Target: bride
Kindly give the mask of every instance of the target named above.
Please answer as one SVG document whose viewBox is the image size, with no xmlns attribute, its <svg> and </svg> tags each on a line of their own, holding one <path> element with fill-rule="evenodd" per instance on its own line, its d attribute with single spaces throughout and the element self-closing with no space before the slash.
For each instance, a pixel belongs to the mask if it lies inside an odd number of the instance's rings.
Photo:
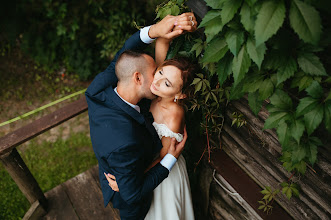
<svg viewBox="0 0 331 220">
<path fill-rule="evenodd" d="M 153 125 L 158 134 L 163 146 L 159 154 L 151 165 L 146 170 L 148 170 L 161 161 L 161 160 L 167 153 L 172 139 L 175 138 L 177 142 L 182 142 L 185 124 L 184 118 L 185 112 L 181 102 L 188 97 L 190 90 L 190 86 L 194 77 L 192 65 L 185 58 L 172 59 L 164 61 L 168 50 L 170 41 L 159 37 L 156 41 L 155 52 L 155 59 L 158 67 L 155 73 L 153 82 L 150 87 L 152 93 L 158 96 L 151 102 L 150 110 L 154 119 Z M 173 167 L 167 178 L 157 187 L 153 190 L 153 198 L 151 206 L 144 220 L 193 220 L 194 216 L 190 186 L 184 157 L 181 154 L 176 163 Z M 106 176 L 113 190 L 118 191 L 117 184 L 114 188 L 114 176 L 107 174 Z"/>
<path fill-rule="evenodd" d="M 184 117 L 184 109 L 181 103 L 189 94 L 191 84 L 194 77 L 192 65 L 184 59 L 171 59 L 163 62 L 159 65 L 154 76 L 154 80 L 150 88 L 152 93 L 159 97 L 153 100 L 151 105 L 150 110 L 154 118 L 153 124 L 162 142 L 163 147 L 160 152 L 159 156 L 150 167 L 158 163 L 166 154 L 172 138 L 176 138 L 179 143 L 183 138 L 183 132 L 185 124 Z M 151 207 L 144 220 L 177 220 L 192 220 L 194 217 L 191 194 L 189 181 L 184 157 L 181 154 L 177 162 L 172 169 L 168 176 L 153 192 L 153 198 Z M 166 39 L 159 38 L 156 42 L 156 60 L 157 66 L 165 57 L 170 43 Z"/>
</svg>

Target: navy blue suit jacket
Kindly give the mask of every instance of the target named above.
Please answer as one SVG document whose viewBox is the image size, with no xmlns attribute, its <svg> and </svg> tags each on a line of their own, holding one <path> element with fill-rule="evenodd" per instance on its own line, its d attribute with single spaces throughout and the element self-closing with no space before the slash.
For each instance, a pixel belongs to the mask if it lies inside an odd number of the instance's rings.
<svg viewBox="0 0 331 220">
<path fill-rule="evenodd" d="M 99 164 L 99 176 L 104 199 L 105 206 L 111 201 L 114 207 L 120 210 L 121 219 L 144 219 L 145 216 L 149 209 L 154 188 L 164 180 L 170 172 L 160 164 L 158 164 L 146 173 L 143 172 L 151 162 L 156 153 L 163 147 L 154 129 L 151 129 L 151 122 L 146 121 L 144 116 L 128 105 L 114 92 L 117 82 L 117 78 L 115 74 L 115 64 L 120 54 L 125 50 L 140 50 L 148 46 L 140 40 L 139 30 L 128 39 L 123 47 L 116 55 L 114 59 L 104 72 L 99 73 L 88 88 L 86 92 L 90 125 L 90 131 L 93 148 Z M 109 187 L 108 182 L 103 173 L 112 173 L 115 176 L 120 192 L 115 192 Z M 146 101 L 140 103 L 142 111 L 150 109 Z"/>
</svg>

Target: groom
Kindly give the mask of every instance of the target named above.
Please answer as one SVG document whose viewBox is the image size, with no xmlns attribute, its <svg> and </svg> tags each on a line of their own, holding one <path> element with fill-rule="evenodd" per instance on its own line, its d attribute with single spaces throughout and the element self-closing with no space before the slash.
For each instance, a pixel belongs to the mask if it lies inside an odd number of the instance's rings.
<svg viewBox="0 0 331 220">
<path fill-rule="evenodd" d="M 183 149 L 187 136 L 186 134 L 183 141 L 176 145 L 174 139 L 167 154 L 161 162 L 145 173 L 143 172 L 152 161 L 154 156 L 163 147 L 152 125 L 152 121 L 148 112 L 149 106 L 147 100 L 155 98 L 150 89 L 156 67 L 153 58 L 145 54 L 126 50 L 142 50 L 157 37 L 161 37 L 171 39 L 182 34 L 184 30 L 189 31 L 195 29 L 194 25 L 189 25 L 173 16 L 168 16 L 160 22 L 152 26 L 143 28 L 130 37 L 105 71 L 97 75 L 86 92 L 90 124 L 90 131 L 93 148 L 99 164 L 99 175 L 105 206 L 111 201 L 114 207 L 120 210 L 121 219 L 143 219 L 148 211 L 151 203 L 152 191 L 168 176 L 169 172 Z M 109 186 L 104 173 L 111 173 L 116 176 L 116 181 L 120 192 L 113 191 Z M 187 13 L 187 21 L 191 20 L 192 13 Z M 174 29 L 175 25 L 183 27 Z"/>
</svg>

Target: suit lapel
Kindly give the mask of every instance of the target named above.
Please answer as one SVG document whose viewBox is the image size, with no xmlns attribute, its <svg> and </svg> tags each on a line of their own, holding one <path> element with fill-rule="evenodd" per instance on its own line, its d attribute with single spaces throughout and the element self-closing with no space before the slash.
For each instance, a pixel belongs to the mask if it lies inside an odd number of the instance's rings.
<svg viewBox="0 0 331 220">
<path fill-rule="evenodd" d="M 112 101 L 113 102 L 121 109 L 129 115 L 140 124 L 144 124 L 145 122 L 145 120 L 142 114 L 141 114 L 136 110 L 123 101 L 115 92 L 113 88 L 114 87 L 108 87 L 105 91 L 107 97 L 110 97 L 108 99 L 106 98 L 105 102 L 107 102 L 104 104 L 111 104 L 108 102 Z"/>
<path fill-rule="evenodd" d="M 143 114 L 140 113 L 134 109 L 126 103 L 117 95 L 112 87 L 108 87 L 105 91 L 106 96 L 110 98 L 107 99 L 106 97 L 105 104 L 111 104 L 107 102 L 113 101 L 120 109 L 121 109 L 129 115 L 140 124 L 144 125 L 150 134 L 153 142 L 154 143 L 153 148 L 153 153 L 156 153 L 160 151 L 162 147 L 162 144 L 156 131 L 153 125 L 152 124 L 154 120 L 153 116 L 152 115 L 149 111 L 148 105 L 148 101 L 143 102 L 140 106 Z"/>
</svg>

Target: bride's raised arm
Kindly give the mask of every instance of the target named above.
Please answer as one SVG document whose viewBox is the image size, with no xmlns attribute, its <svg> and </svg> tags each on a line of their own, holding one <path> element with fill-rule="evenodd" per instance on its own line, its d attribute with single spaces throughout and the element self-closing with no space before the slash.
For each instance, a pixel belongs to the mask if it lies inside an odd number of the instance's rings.
<svg viewBox="0 0 331 220">
<path fill-rule="evenodd" d="M 189 13 L 184 13 L 176 17 L 175 25 L 173 31 L 172 29 L 173 33 L 175 31 L 177 33 L 172 35 L 166 39 L 161 37 L 157 38 L 155 48 L 155 57 L 156 65 L 159 66 L 166 58 L 170 43 L 173 39 L 179 36 L 188 32 L 194 32 L 197 28 L 197 22 L 195 17 L 193 13 L 191 12 L 187 12 Z"/>
<path fill-rule="evenodd" d="M 162 62 L 166 59 L 167 54 L 171 40 L 170 40 L 163 38 L 158 38 L 157 40 L 156 38 L 155 49 L 155 59 L 157 67 L 159 67 Z"/>
</svg>

